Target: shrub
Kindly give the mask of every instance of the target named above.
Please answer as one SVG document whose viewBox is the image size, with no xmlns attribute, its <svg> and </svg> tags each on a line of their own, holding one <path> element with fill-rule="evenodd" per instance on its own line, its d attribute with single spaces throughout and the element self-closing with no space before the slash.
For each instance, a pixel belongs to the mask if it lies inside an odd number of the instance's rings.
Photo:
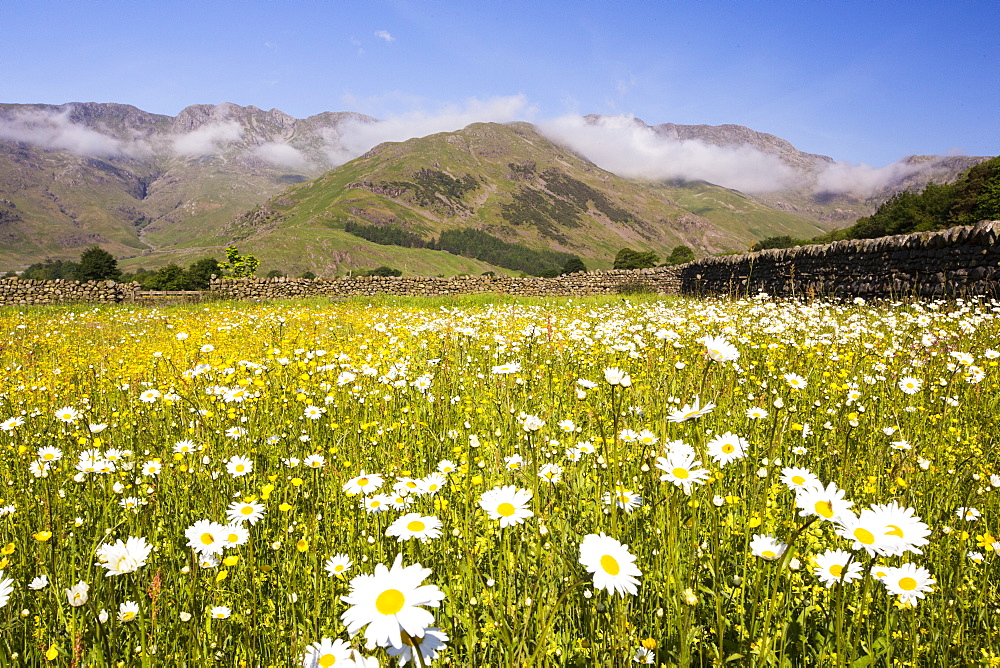
<svg viewBox="0 0 1000 668">
<path fill-rule="evenodd" d="M 384 277 L 393 276 L 401 276 L 403 271 L 386 266 L 380 266 L 360 274 L 363 276 L 380 276 Z"/>
</svg>

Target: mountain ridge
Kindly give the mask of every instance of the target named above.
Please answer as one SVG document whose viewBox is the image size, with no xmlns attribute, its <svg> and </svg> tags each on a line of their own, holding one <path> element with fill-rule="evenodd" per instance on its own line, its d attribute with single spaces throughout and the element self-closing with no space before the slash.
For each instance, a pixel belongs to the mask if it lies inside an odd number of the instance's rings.
<svg viewBox="0 0 1000 668">
<path fill-rule="evenodd" d="M 359 128 L 378 127 L 379 120 L 354 112 L 321 112 L 300 120 L 278 110 L 231 104 L 190 105 L 173 116 L 150 113 L 128 104 L 87 102 L 56 105 L 0 104 L 0 197 L 11 203 L 0 224 L 0 267 L 20 268 L 46 257 L 72 259 L 87 245 L 100 244 L 129 264 L 158 264 L 172 257 L 182 259 L 207 250 L 217 254 L 237 218 L 295 185 L 315 178 L 353 157 L 342 139 Z M 802 153 L 782 138 L 735 125 L 687 126 L 665 123 L 650 127 L 636 118 L 636 122 L 674 140 L 729 146 L 737 140 L 792 163 L 831 164 L 832 158 Z M 837 196 L 821 203 L 806 187 L 799 190 L 750 197 L 778 214 L 790 214 L 828 229 L 870 212 L 879 201 Z M 941 158 L 940 178 L 947 179 L 970 157 Z M 651 182 L 644 185 L 654 191 L 672 187 L 669 183 Z M 923 165 L 907 176 L 917 186 Z M 378 143 L 359 157 L 371 157 L 383 145 Z M 689 185 L 681 195 L 690 200 L 696 194 Z M 594 166 L 579 150 L 568 149 Z M 703 252 L 721 246 L 706 243 Z M 880 197 L 891 195 L 891 186 Z"/>
</svg>

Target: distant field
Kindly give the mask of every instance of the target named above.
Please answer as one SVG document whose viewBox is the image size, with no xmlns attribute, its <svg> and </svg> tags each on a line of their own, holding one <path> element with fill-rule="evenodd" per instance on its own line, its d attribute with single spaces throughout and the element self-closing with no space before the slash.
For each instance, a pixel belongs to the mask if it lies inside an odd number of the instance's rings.
<svg viewBox="0 0 1000 668">
<path fill-rule="evenodd" d="M 159 307 L 91 306 L 0 309 L 0 652 L 13 665 L 369 666 L 404 661 L 413 666 L 899 666 L 999 665 L 1000 463 L 997 448 L 1000 303 L 981 301 L 886 304 L 638 298 L 518 299 L 478 296 Z"/>
</svg>

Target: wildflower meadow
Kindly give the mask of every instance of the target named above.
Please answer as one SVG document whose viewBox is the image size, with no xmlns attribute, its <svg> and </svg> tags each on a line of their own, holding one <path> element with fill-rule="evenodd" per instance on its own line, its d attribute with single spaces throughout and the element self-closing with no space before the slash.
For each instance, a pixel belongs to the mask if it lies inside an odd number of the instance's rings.
<svg viewBox="0 0 1000 668">
<path fill-rule="evenodd" d="M 680 666 L 1000 666 L 1000 464 L 998 458 L 1000 303 L 987 300 L 880 302 L 775 300 L 764 295 L 739 301 L 647 298 L 409 300 L 214 304 L 157 308 L 91 305 L 0 309 L 0 665 L 37 666 Z"/>
</svg>

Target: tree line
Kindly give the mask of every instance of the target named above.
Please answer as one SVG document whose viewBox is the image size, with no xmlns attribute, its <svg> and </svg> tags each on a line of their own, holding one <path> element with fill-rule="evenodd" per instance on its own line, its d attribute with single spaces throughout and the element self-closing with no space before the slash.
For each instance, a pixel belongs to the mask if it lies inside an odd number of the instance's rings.
<svg viewBox="0 0 1000 668">
<path fill-rule="evenodd" d="M 96 246 L 83 251 L 78 261 L 49 259 L 29 266 L 20 274 L 20 278 L 38 280 L 68 280 L 89 281 L 112 280 L 120 282 L 137 282 L 146 290 L 176 291 L 181 290 L 207 290 L 212 274 L 221 275 L 224 270 L 216 258 L 203 258 L 192 263 L 186 268 L 172 263 L 154 270 L 140 268 L 132 272 L 123 272 L 112 254 Z M 17 275 L 10 272 L 8 276 Z"/>
</svg>

